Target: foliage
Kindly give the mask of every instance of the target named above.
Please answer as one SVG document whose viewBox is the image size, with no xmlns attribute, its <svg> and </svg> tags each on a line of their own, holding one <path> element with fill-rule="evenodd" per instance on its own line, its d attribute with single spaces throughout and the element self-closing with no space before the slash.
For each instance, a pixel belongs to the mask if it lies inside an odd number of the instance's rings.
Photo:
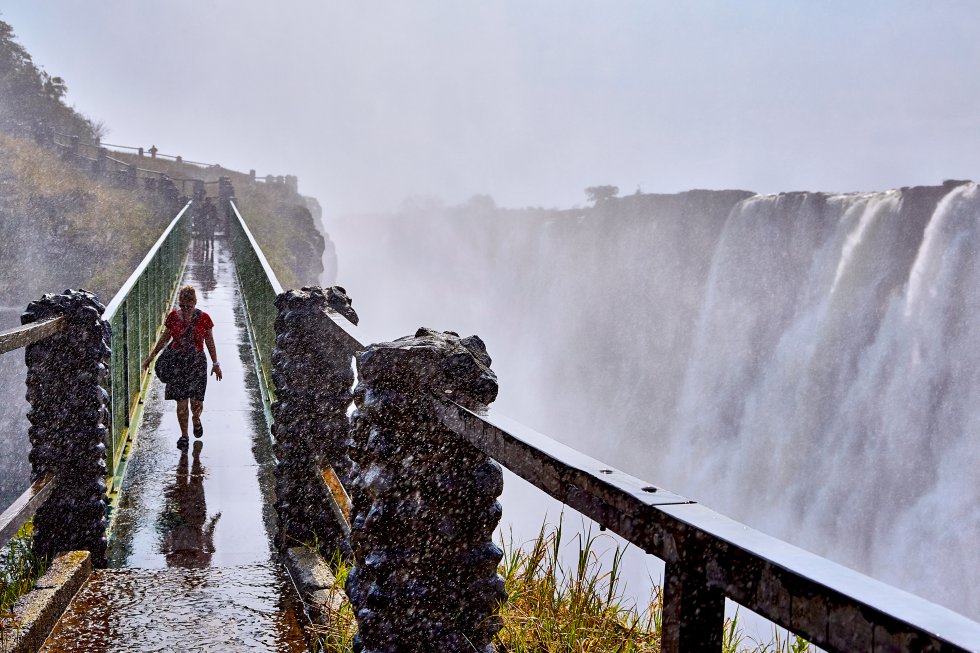
<svg viewBox="0 0 980 653">
<path fill-rule="evenodd" d="M 313 642 L 312 650 L 318 653 L 348 653 L 353 650 L 353 641 L 356 630 L 356 621 L 352 606 L 348 601 L 344 601 L 342 606 L 337 613 L 328 615 L 328 624 L 315 624 L 309 627 Z M 343 588 L 352 566 L 338 551 L 334 553 L 328 564 L 335 578 L 338 587 Z"/>
<path fill-rule="evenodd" d="M 504 544 L 505 554 L 501 569 L 509 597 L 501 612 L 505 624 L 499 638 L 506 649 L 515 653 L 548 652 L 587 653 L 605 651 L 624 653 L 655 653 L 659 651 L 662 616 L 662 596 L 658 591 L 647 606 L 638 607 L 624 600 L 620 585 L 622 550 L 614 551 L 608 571 L 603 571 L 600 557 L 594 549 L 598 539 L 589 534 L 577 536 L 578 549 L 575 569 L 566 569 L 561 561 L 563 532 L 561 524 L 549 531 L 544 525 L 536 539 L 525 547 L 515 547 L 512 541 Z"/>
<path fill-rule="evenodd" d="M 25 48 L 15 41 L 14 29 L 7 23 L 0 20 L 0 131 L 24 136 L 32 134 L 40 126 L 71 134 L 83 136 L 97 136 L 100 128 L 65 103 L 67 85 L 61 77 L 52 76 L 37 66 Z"/>
<path fill-rule="evenodd" d="M 60 291 L 68 287 L 86 287 L 106 300 L 118 289 L 155 241 L 173 216 L 164 215 L 153 203 L 153 199 L 141 193 L 111 188 L 96 182 L 52 153 L 39 147 L 32 141 L 0 134 L 0 260 L 4 261 L 0 273 L 0 303 L 22 304 L 44 292 Z"/>
<path fill-rule="evenodd" d="M 623 552 L 616 548 L 606 566 L 596 547 L 599 538 L 587 533 L 575 537 L 575 564 L 568 568 L 562 561 L 563 531 L 561 522 L 554 528 L 543 525 L 534 541 L 516 547 L 512 540 L 501 543 L 505 554 L 498 571 L 504 578 L 509 599 L 501 608 L 503 627 L 498 638 L 498 648 L 514 653 L 659 653 L 662 624 L 662 592 L 657 587 L 647 605 L 638 605 L 624 597 L 620 577 Z M 802 639 L 792 636 L 786 638 L 774 629 L 772 642 L 754 642 L 744 635 L 737 614 L 723 625 L 723 653 L 809 653 L 814 650 Z M 351 653 L 356 624 L 351 606 L 345 602 L 340 612 L 331 616 L 331 627 L 313 627 L 316 651 L 324 653 Z M 343 586 L 351 566 L 336 554 L 330 564 L 339 584 Z"/>
<path fill-rule="evenodd" d="M 597 186 L 592 186 L 584 189 L 589 202 L 598 203 L 616 197 L 619 193 L 619 187 L 612 185 L 601 185 Z"/>
<path fill-rule="evenodd" d="M 32 589 L 40 577 L 46 572 L 49 565 L 48 561 L 35 555 L 31 546 L 33 531 L 32 525 L 29 521 L 8 544 L 6 549 L 0 555 L 0 637 L 17 626 L 12 611 L 15 601 L 21 596 Z"/>
</svg>

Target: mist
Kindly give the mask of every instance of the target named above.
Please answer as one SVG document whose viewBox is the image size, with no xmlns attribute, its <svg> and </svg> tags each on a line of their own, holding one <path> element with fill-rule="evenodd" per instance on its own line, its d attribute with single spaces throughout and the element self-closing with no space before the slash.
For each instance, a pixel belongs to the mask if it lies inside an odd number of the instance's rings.
<svg viewBox="0 0 980 653">
<path fill-rule="evenodd" d="M 500 381 L 499 411 L 620 468 L 698 501 L 753 527 L 975 618 L 980 614 L 976 597 L 977 487 L 973 470 L 979 456 L 976 338 L 980 276 L 972 256 L 980 236 L 980 192 L 973 182 L 951 182 L 941 186 L 852 194 L 796 193 L 764 196 L 742 191 L 696 191 L 673 195 L 633 195 L 599 202 L 594 208 L 561 211 L 497 209 L 485 196 L 453 208 L 419 203 L 399 211 L 333 223 L 340 260 L 339 270 L 370 338 L 381 341 L 411 334 L 418 325 L 478 334 L 486 343 Z M 543 519 L 557 520 L 560 507 L 518 482 L 504 498 L 504 520 L 520 537 L 531 537 Z M 634 594 L 642 598 L 661 568 L 634 552 L 626 571 Z"/>
<path fill-rule="evenodd" d="M 322 224 L 337 250 L 322 281 L 347 287 L 371 340 L 393 340 L 423 325 L 483 336 L 501 381 L 500 410 L 560 440 L 771 533 L 978 618 L 974 576 L 954 572 L 976 566 L 975 472 L 977 411 L 968 334 L 976 332 L 975 286 L 941 262 L 975 241 L 975 186 L 908 192 L 900 188 L 977 178 L 980 167 L 980 44 L 975 37 L 980 5 L 967 2 L 819 3 L 749 2 L 737 4 L 634 2 L 341 3 L 147 3 L 14 0 L 1 12 L 40 64 L 68 81 L 70 101 L 109 128 L 104 142 L 159 147 L 161 152 L 264 174 L 294 174 L 323 208 Z M 601 207 L 587 206 L 584 187 L 616 183 L 625 197 Z M 505 520 L 541 521 L 543 510 L 505 514 Z M 943 540 L 909 538 L 925 521 Z M 948 563 L 935 575 L 927 557 L 939 550 Z M 743 192 L 684 194 L 695 187 Z"/>
<path fill-rule="evenodd" d="M 159 147 L 162 152 L 264 174 L 298 174 L 302 191 L 319 199 L 328 217 L 366 210 L 393 210 L 408 196 L 434 196 L 455 205 L 475 194 L 489 194 L 502 206 L 570 207 L 584 203 L 584 187 L 613 182 L 625 192 L 678 192 L 696 188 L 746 188 L 758 192 L 879 190 L 973 176 L 980 167 L 980 78 L 974 73 L 980 50 L 975 34 L 980 8 L 973 2 L 787 3 L 774 0 L 737 3 L 599 2 L 376 2 L 371 4 L 286 2 L 270 5 L 248 2 L 88 3 L 11 1 L 1 11 L 39 63 L 68 81 L 70 101 L 110 129 L 105 142 Z"/>
</svg>

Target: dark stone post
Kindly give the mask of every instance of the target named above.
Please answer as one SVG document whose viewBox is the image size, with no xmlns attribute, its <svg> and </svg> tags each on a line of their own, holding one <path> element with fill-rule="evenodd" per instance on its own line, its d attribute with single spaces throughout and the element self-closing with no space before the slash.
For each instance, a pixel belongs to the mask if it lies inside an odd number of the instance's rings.
<svg viewBox="0 0 980 653">
<path fill-rule="evenodd" d="M 456 434 L 443 428 L 433 408 L 437 397 L 458 402 L 478 411 L 497 398 L 497 383 L 483 342 L 477 336 L 465 337 L 422 328 L 414 336 L 370 346 L 356 357 L 359 382 L 354 391 L 356 410 L 352 418 L 353 456 L 358 476 L 351 538 L 357 564 L 348 577 L 346 590 L 357 614 L 358 637 L 354 650 L 366 653 L 493 653 L 492 639 L 501 626 L 497 607 L 506 597 L 502 578 L 496 573 L 502 552 L 491 540 L 502 513 L 497 499 L 503 488 L 501 467 Z"/>
<path fill-rule="evenodd" d="M 325 289 L 313 286 L 285 292 L 276 297 L 277 316 L 275 320 L 276 344 L 272 357 L 277 400 L 272 407 L 274 422 L 272 429 L 276 442 L 276 507 L 279 519 L 279 544 L 284 547 L 317 540 L 322 555 L 327 558 L 338 548 L 347 556 L 350 551 L 342 519 L 331 510 L 330 490 L 324 482 L 320 472 L 330 466 L 347 487 L 352 463 L 348 457 L 349 427 L 346 411 L 351 402 L 354 379 L 351 362 L 357 346 L 356 341 L 344 337 L 326 309 L 332 309 L 357 325 L 358 319 L 343 288 L 335 287 Z"/>
<path fill-rule="evenodd" d="M 173 180 L 166 175 L 162 175 L 158 186 L 158 190 L 169 213 L 175 213 L 179 208 L 180 192 Z"/>
<path fill-rule="evenodd" d="M 137 185 L 138 173 L 137 166 L 134 164 L 130 164 L 127 166 L 126 175 L 127 183 L 128 187 L 135 189 Z"/>
<path fill-rule="evenodd" d="M 51 556 L 59 551 L 90 550 L 94 565 L 104 567 L 106 563 L 106 451 L 104 443 L 107 436 L 108 394 L 102 385 L 105 381 L 110 353 L 108 324 L 100 319 L 105 307 L 93 295 L 83 290 L 67 290 L 62 295 L 48 294 L 29 304 L 21 319 L 24 324 L 61 316 L 67 319 L 66 329 L 28 347 L 25 355 L 27 367 L 27 400 L 32 404 L 28 416 L 33 481 L 52 473 L 57 477 L 57 488 L 34 516 L 34 548 L 40 555 Z"/>
<path fill-rule="evenodd" d="M 206 195 L 205 181 L 201 180 L 194 180 L 193 185 L 193 198 L 195 202 L 203 202 Z"/>
</svg>

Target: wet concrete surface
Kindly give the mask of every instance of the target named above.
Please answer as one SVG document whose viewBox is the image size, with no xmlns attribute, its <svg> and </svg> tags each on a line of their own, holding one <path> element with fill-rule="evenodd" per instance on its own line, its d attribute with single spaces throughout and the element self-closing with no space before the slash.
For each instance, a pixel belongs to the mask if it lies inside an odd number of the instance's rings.
<svg viewBox="0 0 980 653">
<path fill-rule="evenodd" d="M 252 651 L 306 651 L 302 630 L 284 595 L 283 579 L 272 564 L 255 564 L 231 567 L 151 569 L 110 569 L 96 571 L 79 593 L 42 650 L 49 653 L 101 652 Z"/>
<path fill-rule="evenodd" d="M 176 444 L 180 434 L 173 402 L 164 401 L 164 386 L 153 379 L 123 486 L 122 499 L 115 512 L 109 551 L 110 569 L 95 573 L 53 632 L 45 651 L 306 651 L 289 581 L 276 558 L 271 543 L 275 518 L 272 506 L 273 458 L 231 253 L 219 239 L 212 254 L 195 244 L 183 279 L 198 289 L 198 306 L 213 318 L 215 342 L 224 377 L 222 381 L 209 377 L 202 422 L 205 434 L 182 451 Z"/>
</svg>

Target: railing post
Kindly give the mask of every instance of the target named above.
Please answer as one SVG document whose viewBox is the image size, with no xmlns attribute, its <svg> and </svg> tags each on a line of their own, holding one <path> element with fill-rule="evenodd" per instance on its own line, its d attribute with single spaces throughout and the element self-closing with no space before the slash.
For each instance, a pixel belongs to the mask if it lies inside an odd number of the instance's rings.
<svg viewBox="0 0 980 653">
<path fill-rule="evenodd" d="M 198 203 L 202 202 L 206 196 L 206 191 L 205 182 L 202 180 L 194 180 L 193 185 L 193 200 Z M 199 206 L 195 208 L 199 208 Z"/>
<path fill-rule="evenodd" d="M 279 314 L 275 319 L 276 346 L 272 353 L 273 374 L 277 398 L 272 407 L 276 458 L 276 507 L 279 519 L 279 544 L 284 547 L 316 540 L 326 558 L 337 548 L 349 554 L 349 544 L 337 516 L 331 512 L 329 491 L 321 472 L 330 466 L 344 484 L 349 478 L 352 464 L 348 455 L 349 428 L 346 411 L 352 399 L 353 373 L 351 365 L 356 346 L 338 337 L 339 330 L 327 312 L 328 307 L 338 311 L 355 324 L 359 321 L 343 288 L 305 287 L 281 293 L 274 302 Z"/>
<path fill-rule="evenodd" d="M 96 172 L 100 175 L 105 175 L 108 167 L 108 149 L 99 146 L 97 161 L 95 167 Z"/>
<path fill-rule="evenodd" d="M 723 641 L 725 597 L 722 592 L 708 587 L 705 574 L 688 561 L 667 562 L 663 592 L 663 608 L 662 653 L 721 653 Z"/>
<path fill-rule="evenodd" d="M 20 321 L 25 324 L 64 315 L 67 319 L 67 329 L 27 348 L 25 356 L 27 367 L 27 398 L 31 405 L 29 433 L 31 444 L 32 481 L 52 473 L 57 476 L 58 484 L 53 494 L 38 511 L 34 519 L 34 548 L 41 555 L 50 556 L 60 551 L 89 550 L 96 566 L 106 565 L 106 454 L 105 449 L 108 395 L 104 388 L 110 353 L 108 324 L 100 319 L 105 307 L 90 292 L 69 290 L 60 295 L 48 294 L 29 304 Z"/>
<path fill-rule="evenodd" d="M 370 346 L 356 356 L 358 376 L 352 430 L 357 489 L 352 524 L 352 542 L 357 566 L 349 573 L 346 590 L 357 614 L 359 645 L 366 652 L 430 651 L 444 653 L 493 653 L 492 639 L 501 626 L 497 607 L 507 597 L 497 569 L 502 553 L 491 539 L 502 513 L 497 499 L 504 485 L 500 466 L 456 434 L 444 428 L 435 413 L 434 402 L 447 398 L 479 411 L 496 398 L 497 383 L 483 342 L 476 336 L 461 339 L 454 333 L 420 329 L 415 336 Z"/>
</svg>

